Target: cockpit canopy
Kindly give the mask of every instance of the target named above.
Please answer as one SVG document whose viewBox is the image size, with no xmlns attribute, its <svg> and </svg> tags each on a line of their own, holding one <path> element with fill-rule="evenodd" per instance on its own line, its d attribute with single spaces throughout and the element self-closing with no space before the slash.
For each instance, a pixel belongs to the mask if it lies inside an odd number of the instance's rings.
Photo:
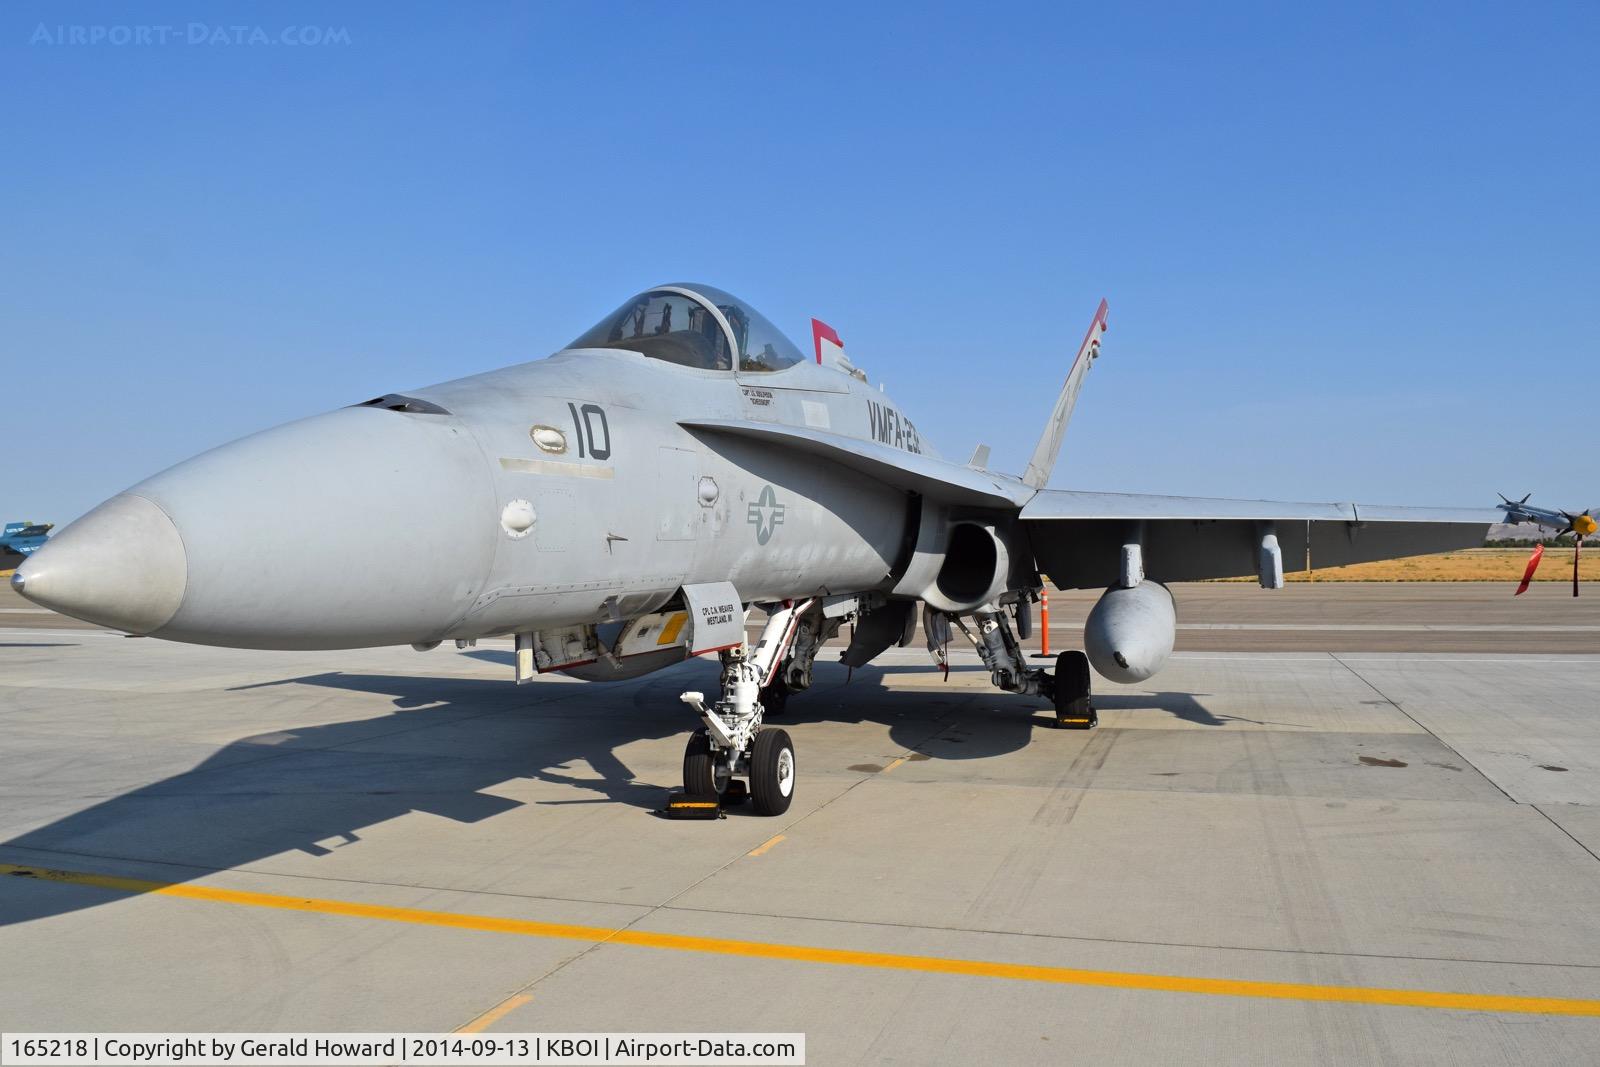
<svg viewBox="0 0 1600 1067">
<path fill-rule="evenodd" d="M 805 361 L 804 355 L 786 336 L 755 310 L 724 291 L 704 285 L 687 283 L 657 287 L 634 297 L 566 347 L 625 349 L 678 365 L 710 370 L 732 370 L 736 352 L 739 370 L 749 372 L 778 371 Z"/>
</svg>

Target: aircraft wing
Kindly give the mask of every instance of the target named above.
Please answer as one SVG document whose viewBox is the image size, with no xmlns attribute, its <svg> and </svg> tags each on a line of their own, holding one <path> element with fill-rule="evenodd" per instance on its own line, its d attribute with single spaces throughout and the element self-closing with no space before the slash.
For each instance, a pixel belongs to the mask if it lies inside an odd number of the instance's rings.
<svg viewBox="0 0 1600 1067">
<path fill-rule="evenodd" d="M 734 420 L 682 420 L 679 425 L 691 431 L 747 440 L 790 453 L 799 452 L 823 458 L 866 474 L 896 488 L 959 504 L 1015 509 L 1034 495 L 1034 491 L 1013 479 L 879 443 L 817 430 L 800 428 L 771 423 L 757 423 Z"/>
<path fill-rule="evenodd" d="M 1150 579 L 1165 582 L 1257 575 L 1263 534 L 1275 533 L 1287 571 L 1304 569 L 1308 548 L 1313 569 L 1481 546 L 1491 524 L 1504 521 L 1500 509 L 1451 509 L 1246 500 L 1044 490 L 1027 503 L 1019 514 L 1040 570 L 1059 588 L 1104 588 L 1116 583 L 1121 572 L 1121 546 L 1142 529 L 1144 571 Z"/>
</svg>

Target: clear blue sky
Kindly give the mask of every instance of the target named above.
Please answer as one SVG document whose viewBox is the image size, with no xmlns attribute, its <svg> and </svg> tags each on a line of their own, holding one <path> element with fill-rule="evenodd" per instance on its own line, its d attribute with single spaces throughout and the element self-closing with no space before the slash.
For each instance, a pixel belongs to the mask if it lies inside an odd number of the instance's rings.
<svg viewBox="0 0 1600 1067">
<path fill-rule="evenodd" d="M 1560 507 L 1598 504 L 1600 81 L 1600 6 L 1336 5 L 832 5 L 807 4 L 7 4 L 0 12 L 0 361 L 5 399 L 0 517 L 66 521 L 118 490 L 201 449 L 301 415 L 550 353 L 634 291 L 663 280 L 702 279 L 744 296 L 809 348 L 807 318 L 823 317 L 944 453 L 960 458 L 984 440 L 1002 469 L 1021 469 L 1097 299 L 1111 300 L 1111 331 L 1069 432 L 1058 487 L 1426 504 L 1489 503 L 1500 489 Z M 191 25 L 335 28 L 334 44 L 188 43 Z M 71 27 L 170 27 L 167 44 L 72 44 Z"/>
</svg>

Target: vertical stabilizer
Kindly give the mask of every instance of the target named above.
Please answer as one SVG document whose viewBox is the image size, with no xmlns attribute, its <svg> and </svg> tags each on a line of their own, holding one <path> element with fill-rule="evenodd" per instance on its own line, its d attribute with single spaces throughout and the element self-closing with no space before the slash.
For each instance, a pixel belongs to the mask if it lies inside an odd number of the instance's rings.
<svg viewBox="0 0 1600 1067">
<path fill-rule="evenodd" d="M 1043 489 L 1048 482 L 1059 453 L 1064 434 L 1084 379 L 1090 366 L 1098 355 L 1101 337 L 1107 328 L 1108 303 L 1102 300 L 1065 380 L 1051 416 L 1022 478 L 1024 483 L 1036 489 Z"/>
</svg>

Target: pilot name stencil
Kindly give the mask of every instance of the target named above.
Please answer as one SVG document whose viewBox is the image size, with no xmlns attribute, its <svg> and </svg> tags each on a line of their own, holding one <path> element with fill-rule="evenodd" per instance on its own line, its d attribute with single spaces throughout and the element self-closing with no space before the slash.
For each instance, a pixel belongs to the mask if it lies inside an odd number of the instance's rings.
<svg viewBox="0 0 1600 1067">
<path fill-rule="evenodd" d="M 719 604 L 712 606 L 702 606 L 701 612 L 703 624 L 712 626 L 730 623 L 741 609 L 738 604 Z"/>
</svg>

